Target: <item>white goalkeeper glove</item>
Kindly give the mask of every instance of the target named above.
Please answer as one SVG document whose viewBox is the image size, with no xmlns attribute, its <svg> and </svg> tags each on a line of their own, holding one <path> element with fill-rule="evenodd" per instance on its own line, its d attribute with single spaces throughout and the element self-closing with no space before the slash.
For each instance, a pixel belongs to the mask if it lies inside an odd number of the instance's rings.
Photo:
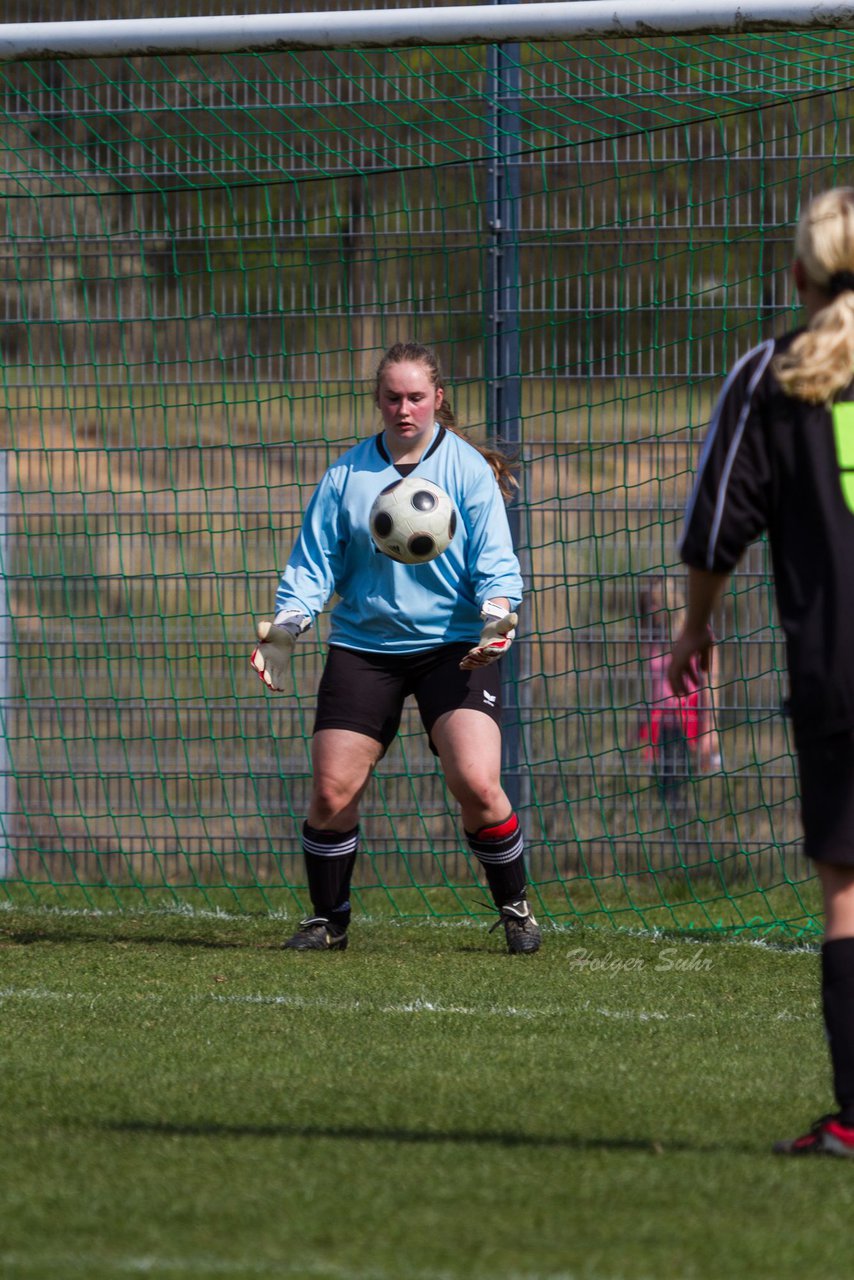
<svg viewBox="0 0 854 1280">
<path fill-rule="evenodd" d="M 298 636 L 310 626 L 311 620 L 298 610 L 282 610 L 272 622 L 266 620 L 259 622 L 256 629 L 258 644 L 251 654 L 250 662 L 259 677 L 270 690 L 277 691 L 283 690 L 292 655 Z"/>
<path fill-rule="evenodd" d="M 505 654 L 510 647 L 515 636 L 515 629 L 519 616 L 488 600 L 481 608 L 481 617 L 485 624 L 477 646 L 470 650 L 460 662 L 460 668 L 466 670 L 490 664 Z"/>
</svg>

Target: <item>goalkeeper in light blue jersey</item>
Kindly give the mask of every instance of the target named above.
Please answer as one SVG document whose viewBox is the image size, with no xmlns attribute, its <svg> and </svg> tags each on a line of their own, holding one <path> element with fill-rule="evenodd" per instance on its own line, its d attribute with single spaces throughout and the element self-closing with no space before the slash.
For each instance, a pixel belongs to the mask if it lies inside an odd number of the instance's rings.
<svg viewBox="0 0 854 1280">
<path fill-rule="evenodd" d="M 522 833 L 500 779 L 501 745 L 499 660 L 512 643 L 523 586 L 505 509 L 516 485 L 508 460 L 497 451 L 474 446 L 459 435 L 434 352 L 418 343 L 400 343 L 386 352 L 376 372 L 375 399 L 384 425 L 381 432 L 350 449 L 327 469 L 314 493 L 276 593 L 274 621 L 259 622 L 252 664 L 268 690 L 281 690 L 296 643 L 334 594 L 338 596 L 330 617 L 329 650 L 319 688 L 312 743 L 313 789 L 302 835 L 312 912 L 284 946 L 296 950 L 345 950 L 348 940 L 350 883 L 359 844 L 359 803 L 375 768 L 397 733 L 406 696 L 415 698 L 432 749 L 439 758 L 448 787 L 459 804 L 467 843 L 482 866 L 511 954 L 534 953 L 540 946 L 540 930 L 528 904 Z M 409 473 L 434 483 L 451 495 L 459 518 L 449 547 L 429 564 L 401 564 L 376 550 L 367 521 L 375 497 L 385 487 Z"/>
</svg>

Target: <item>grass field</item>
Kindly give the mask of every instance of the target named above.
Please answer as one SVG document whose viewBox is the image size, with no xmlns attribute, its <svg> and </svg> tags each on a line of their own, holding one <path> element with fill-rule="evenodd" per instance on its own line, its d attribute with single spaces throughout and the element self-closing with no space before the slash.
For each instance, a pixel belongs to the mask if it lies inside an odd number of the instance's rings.
<svg viewBox="0 0 854 1280">
<path fill-rule="evenodd" d="M 290 922 L 264 917 L 143 912 L 120 915 L 11 907 L 0 912 L 0 1002 L 2 1009 L 0 1272 L 6 1280 L 96 1280 L 143 1275 L 162 1280 L 299 1276 L 327 1280 L 620 1280 L 847 1277 L 852 1269 L 845 1221 L 854 1204 L 854 1169 L 841 1161 L 782 1161 L 769 1147 L 831 1105 L 826 1054 L 820 1032 L 815 950 L 551 927 L 536 957 L 509 957 L 483 924 L 357 921 L 345 955 L 299 956 L 278 949 Z"/>
</svg>

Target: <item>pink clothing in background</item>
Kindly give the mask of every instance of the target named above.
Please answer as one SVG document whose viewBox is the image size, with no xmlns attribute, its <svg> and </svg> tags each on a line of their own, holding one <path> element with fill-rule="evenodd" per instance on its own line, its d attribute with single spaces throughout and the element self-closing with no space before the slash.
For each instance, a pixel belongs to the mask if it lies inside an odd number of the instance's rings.
<svg viewBox="0 0 854 1280">
<path fill-rule="evenodd" d="M 674 722 L 678 723 L 687 741 L 694 742 L 707 730 L 702 702 L 700 686 L 695 682 L 695 686 L 689 694 L 679 697 L 672 692 L 668 679 L 670 652 L 653 653 L 647 658 L 644 673 L 644 691 L 647 708 L 647 722 L 641 726 L 640 738 L 655 747 L 661 738 L 663 729 L 666 725 L 672 730 Z"/>
</svg>

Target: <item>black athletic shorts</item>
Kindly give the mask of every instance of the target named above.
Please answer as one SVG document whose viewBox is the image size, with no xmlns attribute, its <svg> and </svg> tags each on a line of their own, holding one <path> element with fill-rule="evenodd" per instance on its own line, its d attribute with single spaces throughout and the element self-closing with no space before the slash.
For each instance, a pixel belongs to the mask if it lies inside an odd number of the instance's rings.
<svg viewBox="0 0 854 1280">
<path fill-rule="evenodd" d="M 846 731 L 825 737 L 797 743 L 797 752 L 800 780 L 802 823 L 804 830 L 804 851 L 811 859 L 837 865 L 854 867 L 854 732 Z"/>
<path fill-rule="evenodd" d="M 473 646 L 469 643 L 454 643 L 413 654 L 385 654 L 364 652 L 338 646 L 330 647 L 319 686 L 314 731 L 334 728 L 350 730 L 374 738 L 387 750 L 398 731 L 405 699 L 410 693 L 415 699 L 428 737 L 437 719 L 445 713 L 460 708 L 476 708 L 500 724 L 501 702 L 499 662 L 465 671 L 459 669 L 459 662 Z M 431 739 L 431 750 L 436 751 Z"/>
</svg>

